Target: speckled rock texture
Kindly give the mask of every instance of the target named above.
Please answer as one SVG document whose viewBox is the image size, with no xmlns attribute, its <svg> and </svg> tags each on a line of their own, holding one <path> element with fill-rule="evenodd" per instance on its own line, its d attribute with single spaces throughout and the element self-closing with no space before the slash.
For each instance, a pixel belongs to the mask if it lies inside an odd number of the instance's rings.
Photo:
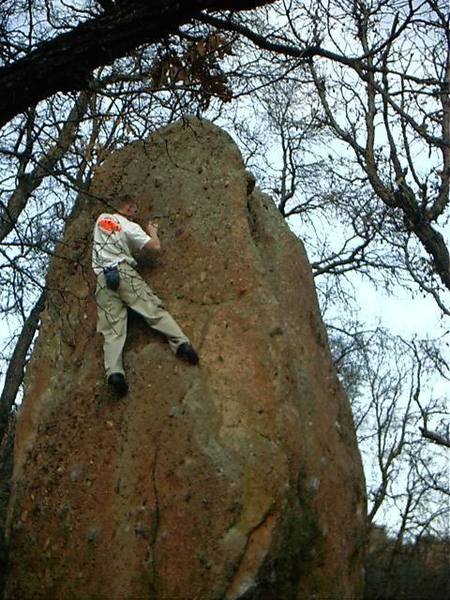
<svg viewBox="0 0 450 600">
<path fill-rule="evenodd" d="M 146 142 L 137 142 L 109 157 L 97 171 L 89 196 L 82 201 L 52 264 L 48 281 L 50 292 L 36 347 L 27 374 L 25 397 L 17 424 L 13 486 L 8 521 L 10 552 L 6 598 L 10 600 L 228 600 L 361 599 L 365 509 L 364 481 L 349 405 L 337 380 L 319 312 L 310 268 L 302 245 L 284 223 L 271 199 L 254 190 L 236 145 L 226 133 L 207 122 L 192 119 L 166 127 Z M 105 199 L 123 193 L 131 194 L 141 206 L 143 224 L 152 216 L 159 224 L 163 248 L 158 256 L 144 262 L 140 270 L 201 353 L 199 367 L 177 361 L 165 340 L 150 330 L 138 316 L 130 315 L 125 361 L 131 392 L 124 400 L 114 400 L 104 381 L 101 337 L 96 331 L 95 281 L 90 269 L 91 231 Z"/>
</svg>

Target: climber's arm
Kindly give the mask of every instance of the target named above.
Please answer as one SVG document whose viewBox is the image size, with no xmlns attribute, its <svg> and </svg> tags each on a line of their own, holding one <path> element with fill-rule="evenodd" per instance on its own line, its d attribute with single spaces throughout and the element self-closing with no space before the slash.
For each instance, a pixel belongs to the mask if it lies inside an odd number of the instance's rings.
<svg viewBox="0 0 450 600">
<path fill-rule="evenodd" d="M 158 232 L 157 227 L 150 222 L 146 227 L 146 231 L 151 238 L 143 247 L 144 250 L 161 250 L 161 244 L 158 236 Z"/>
</svg>

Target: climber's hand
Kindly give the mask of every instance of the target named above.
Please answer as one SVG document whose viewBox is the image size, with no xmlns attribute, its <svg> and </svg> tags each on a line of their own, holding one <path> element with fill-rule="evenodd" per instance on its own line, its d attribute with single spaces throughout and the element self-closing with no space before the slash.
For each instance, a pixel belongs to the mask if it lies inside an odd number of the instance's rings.
<svg viewBox="0 0 450 600">
<path fill-rule="evenodd" d="M 147 233 L 151 236 L 149 237 L 157 237 L 158 233 L 158 225 L 153 223 L 149 222 L 146 228 Z"/>
</svg>

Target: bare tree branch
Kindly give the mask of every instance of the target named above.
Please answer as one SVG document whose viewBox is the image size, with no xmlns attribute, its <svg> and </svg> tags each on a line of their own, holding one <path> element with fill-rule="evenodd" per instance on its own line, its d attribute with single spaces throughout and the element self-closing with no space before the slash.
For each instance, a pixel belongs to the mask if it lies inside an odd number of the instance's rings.
<svg viewBox="0 0 450 600">
<path fill-rule="evenodd" d="M 428 439 L 437 444 L 445 447 L 450 448 L 450 439 L 447 438 L 435 432 L 429 430 L 425 427 L 420 427 L 420 430 L 424 438 Z"/>
<path fill-rule="evenodd" d="M 41 44 L 24 57 L 12 64 L 0 69 L 0 127 L 30 106 L 59 91 L 70 91 L 88 89 L 91 72 L 96 68 L 110 63 L 115 59 L 125 55 L 141 45 L 153 43 L 178 30 L 180 26 L 198 17 L 203 10 L 221 10 L 240 11 L 271 3 L 275 0 L 188 0 L 181 2 L 174 0 L 130 0 L 116 4 L 115 10 L 109 10 L 76 26 L 71 30 Z"/>
<path fill-rule="evenodd" d="M 38 326 L 40 315 L 44 307 L 46 298 L 46 292 L 44 289 L 39 297 L 26 320 L 19 336 L 7 370 L 5 376 L 4 388 L 0 397 L 0 440 L 1 440 L 8 426 L 8 422 L 10 413 L 20 387 L 22 383 L 29 349 L 32 342 Z"/>
<path fill-rule="evenodd" d="M 39 187 L 45 177 L 51 175 L 57 163 L 64 155 L 73 143 L 79 126 L 87 110 L 92 92 L 81 92 L 76 99 L 73 107 L 66 121 L 61 129 L 59 136 L 55 143 L 45 154 L 41 156 L 35 169 L 30 173 L 24 173 L 20 176 L 18 185 L 10 197 L 6 205 L 1 207 L 0 220 L 0 243 L 10 233 L 15 226 L 20 215 L 32 193 Z"/>
</svg>

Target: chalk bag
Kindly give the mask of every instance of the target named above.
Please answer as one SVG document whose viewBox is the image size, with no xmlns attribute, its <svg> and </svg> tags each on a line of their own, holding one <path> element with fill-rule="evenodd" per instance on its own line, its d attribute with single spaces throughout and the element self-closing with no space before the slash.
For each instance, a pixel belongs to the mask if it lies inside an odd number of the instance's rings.
<svg viewBox="0 0 450 600">
<path fill-rule="evenodd" d="M 120 281 L 120 275 L 119 270 L 117 266 L 106 267 L 103 271 L 105 276 L 105 278 L 107 287 L 113 291 L 117 291 L 119 289 Z"/>
</svg>

